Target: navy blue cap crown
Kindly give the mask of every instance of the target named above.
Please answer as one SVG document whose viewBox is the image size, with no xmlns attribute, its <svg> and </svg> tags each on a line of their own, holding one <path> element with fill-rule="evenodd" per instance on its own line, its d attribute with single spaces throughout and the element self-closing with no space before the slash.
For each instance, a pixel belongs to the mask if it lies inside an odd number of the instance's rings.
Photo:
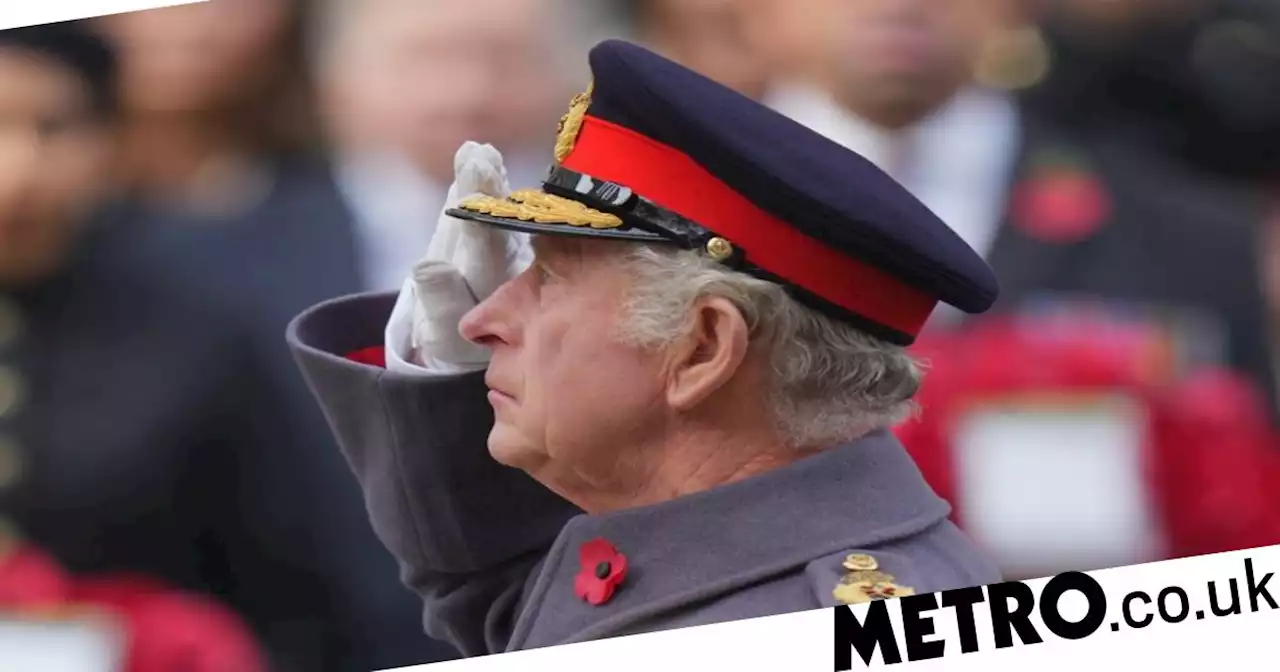
<svg viewBox="0 0 1280 672">
<path fill-rule="evenodd" d="M 998 284 L 990 267 L 935 214 L 870 161 L 763 105 L 637 45 L 611 39 L 591 50 L 592 85 L 574 100 L 557 139 L 557 160 L 541 190 L 521 190 L 504 200 L 480 197 L 465 200 L 452 214 L 499 226 L 540 233 L 593 236 L 672 244 L 700 250 L 726 265 L 782 284 L 802 302 L 895 343 L 911 344 L 939 301 L 973 314 L 989 309 L 998 295 Z"/>
</svg>

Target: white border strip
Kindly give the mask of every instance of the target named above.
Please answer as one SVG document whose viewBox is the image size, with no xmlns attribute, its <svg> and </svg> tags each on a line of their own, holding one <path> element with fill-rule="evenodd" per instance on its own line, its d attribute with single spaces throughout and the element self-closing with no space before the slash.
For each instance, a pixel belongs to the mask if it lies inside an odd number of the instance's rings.
<svg viewBox="0 0 1280 672">
<path fill-rule="evenodd" d="M 75 20 L 114 14 L 203 2 L 209 0 L 0 0 L 0 29 L 5 29 Z"/>
<path fill-rule="evenodd" d="M 1083 670 L 1195 669 L 1228 670 L 1262 669 L 1257 661 L 1274 661 L 1275 633 L 1280 632 L 1280 545 L 1085 573 L 1096 587 L 1093 602 L 1079 591 L 1068 591 L 1055 600 L 1047 578 L 1007 584 L 994 595 L 988 587 L 973 610 L 973 625 L 966 628 L 979 648 L 965 653 L 958 609 L 946 606 L 948 594 L 911 597 L 851 608 L 860 625 L 868 623 L 871 610 L 886 611 L 902 662 L 887 665 L 879 644 L 868 664 L 841 636 L 852 631 L 839 631 L 834 610 L 820 610 L 411 667 L 401 671 L 478 672 L 508 670 L 527 672 L 654 672 L 727 669 L 736 672 L 827 672 L 839 669 L 835 656 L 838 646 L 851 653 L 852 670 L 875 669 L 956 672 L 1079 672 Z M 1027 616 L 1038 642 L 1025 642 L 1010 625 L 996 626 L 992 605 L 997 593 L 1009 609 L 1020 601 L 1005 598 L 1011 585 L 1035 601 Z M 1098 606 L 1096 629 L 1079 640 L 1050 631 L 1044 613 L 1055 614 L 1069 624 L 1084 621 L 1090 606 Z M 925 627 L 915 627 L 915 640 L 905 623 L 903 605 L 912 600 L 917 609 L 932 599 L 941 606 L 920 611 Z M 923 644 L 943 647 L 938 658 L 922 659 Z M 1007 633 L 1008 642 L 1001 646 L 1002 633 Z"/>
</svg>

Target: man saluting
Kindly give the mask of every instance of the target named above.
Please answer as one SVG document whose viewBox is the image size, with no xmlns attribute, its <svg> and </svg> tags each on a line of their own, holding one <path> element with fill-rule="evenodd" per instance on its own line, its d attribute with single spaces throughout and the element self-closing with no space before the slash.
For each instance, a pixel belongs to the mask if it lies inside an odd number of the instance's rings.
<svg viewBox="0 0 1280 672">
<path fill-rule="evenodd" d="M 427 630 L 470 656 L 768 615 L 994 582 L 999 574 L 947 518 L 950 508 L 932 492 L 888 428 L 910 411 L 922 372 L 906 351 L 939 301 L 972 313 L 987 310 L 999 292 L 992 271 L 949 228 L 871 163 L 737 93 L 634 45 L 609 40 L 590 52 L 593 82 L 562 121 L 554 164 L 541 189 L 506 193 L 500 155 L 488 147 L 469 145 L 459 152 L 455 187 L 431 250 L 399 296 L 360 296 L 315 306 L 290 325 L 291 344 L 364 490 L 376 531 L 402 564 L 402 578 L 426 603 Z"/>
</svg>

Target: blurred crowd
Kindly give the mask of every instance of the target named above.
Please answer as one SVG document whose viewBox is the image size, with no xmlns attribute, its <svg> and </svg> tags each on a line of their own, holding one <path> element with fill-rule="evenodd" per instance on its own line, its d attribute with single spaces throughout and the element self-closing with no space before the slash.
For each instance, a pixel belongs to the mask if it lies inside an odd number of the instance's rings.
<svg viewBox="0 0 1280 672">
<path fill-rule="evenodd" d="M 1146 412 L 1185 420 L 1169 443 L 1208 433 L 1208 445 L 1174 477 L 1154 480 L 1150 457 L 1129 484 L 1105 458 L 1083 466 L 1022 454 L 1019 497 L 1051 499 L 1055 480 L 1068 491 L 1043 520 L 977 520 L 983 511 L 1015 509 L 982 486 L 985 499 L 959 493 L 983 465 L 932 453 L 946 426 L 909 445 L 961 514 L 1021 571 L 1061 570 L 1159 557 L 1140 536 L 1193 529 L 1191 551 L 1274 541 L 1258 530 L 1280 515 L 1280 499 L 1213 497 L 1181 488 L 1236 491 L 1270 467 L 1280 343 L 1280 4 L 1270 0 L 214 0 L 74 24 L 0 32 L 0 567 L 6 539 L 27 541 L 76 576 L 142 575 L 215 601 L 242 620 L 274 670 L 367 670 L 451 658 L 453 653 L 422 635 L 419 601 L 399 585 L 397 567 L 370 530 L 361 495 L 284 345 L 285 323 L 310 304 L 357 291 L 396 291 L 425 249 L 452 177 L 454 152 L 466 139 L 492 143 L 504 153 L 512 185 L 534 185 L 549 165 L 557 120 L 586 82 L 585 51 L 603 37 L 624 37 L 647 45 L 865 155 L 905 185 L 991 261 L 1003 283 L 1000 316 L 1071 347 L 1026 346 L 1007 330 L 984 358 L 1022 362 L 1008 388 L 1060 391 L 1090 351 L 1111 353 L 1103 386 L 1169 390 L 1205 371 L 1236 382 L 1183 398 L 1195 409 L 1227 407 L 1193 427 L 1184 406 L 1151 402 Z M 1011 450 L 1036 432 L 1079 441 L 1126 442 L 1122 432 L 1084 414 L 1077 425 L 982 425 L 973 435 Z M 939 383 L 927 383 L 923 417 L 981 371 L 949 375 L 947 357 L 963 347 L 936 346 Z M 947 311 L 935 316 L 936 344 L 952 344 L 979 327 Z M 1264 444 L 1266 455 L 1213 453 L 1226 440 Z M 1221 532 L 1223 517 L 1252 522 L 1253 535 Z M 1146 501 L 1207 502 L 1183 515 Z M 1043 564 L 1097 546 L 1074 567 Z M 1213 520 L 1175 525 L 1172 515 Z M 1186 476 L 1217 469 L 1218 480 Z"/>
</svg>

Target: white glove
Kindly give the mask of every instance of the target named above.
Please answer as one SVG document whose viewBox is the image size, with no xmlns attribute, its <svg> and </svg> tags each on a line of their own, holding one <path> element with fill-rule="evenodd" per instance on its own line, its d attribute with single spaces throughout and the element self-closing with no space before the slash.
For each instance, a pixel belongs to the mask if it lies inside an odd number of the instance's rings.
<svg viewBox="0 0 1280 672">
<path fill-rule="evenodd" d="M 465 313 L 527 267 L 533 258 L 528 236 L 448 216 L 446 212 L 464 198 L 476 194 L 506 197 L 510 192 L 501 154 L 491 146 L 467 141 L 455 155 L 455 182 L 451 186 L 426 255 L 405 282 L 386 330 L 387 364 L 389 370 L 418 375 L 447 375 L 484 370 L 489 362 L 489 349 L 464 339 L 459 332 L 459 323 Z"/>
</svg>

